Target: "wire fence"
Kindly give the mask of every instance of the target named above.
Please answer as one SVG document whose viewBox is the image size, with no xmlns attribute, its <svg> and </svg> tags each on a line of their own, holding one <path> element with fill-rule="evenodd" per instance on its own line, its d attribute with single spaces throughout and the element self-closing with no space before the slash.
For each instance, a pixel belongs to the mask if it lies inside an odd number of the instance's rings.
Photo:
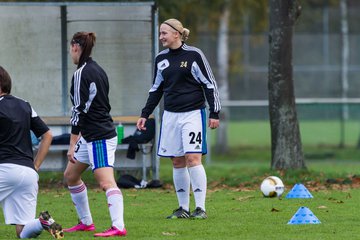
<svg viewBox="0 0 360 240">
<path fill-rule="evenodd" d="M 360 98 L 343 99 L 335 98 L 305 98 L 296 100 L 297 117 L 299 122 L 303 145 L 307 145 L 318 146 L 322 145 L 347 146 L 355 147 L 359 144 L 360 128 Z M 224 108 L 228 108 L 230 113 L 227 119 L 228 127 L 227 131 L 228 135 L 229 145 L 233 146 L 240 145 L 261 145 L 270 146 L 270 137 L 271 133 L 269 121 L 268 100 L 238 100 L 236 101 L 224 101 L 222 104 Z"/>
</svg>

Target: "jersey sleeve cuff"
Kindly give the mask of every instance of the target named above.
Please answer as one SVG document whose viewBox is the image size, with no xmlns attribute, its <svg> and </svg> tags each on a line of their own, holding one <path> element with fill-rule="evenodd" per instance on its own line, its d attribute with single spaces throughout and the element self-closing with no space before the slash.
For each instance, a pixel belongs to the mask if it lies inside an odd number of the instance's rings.
<svg viewBox="0 0 360 240">
<path fill-rule="evenodd" d="M 141 116 L 139 117 L 147 119 L 149 118 L 149 115 L 145 113 L 141 113 Z"/>
<path fill-rule="evenodd" d="M 214 113 L 216 112 L 212 112 L 209 114 L 209 118 L 214 119 L 219 119 L 219 112 Z"/>
<path fill-rule="evenodd" d="M 77 126 L 72 126 L 71 130 L 71 134 L 78 135 L 80 132 L 80 128 Z"/>
</svg>

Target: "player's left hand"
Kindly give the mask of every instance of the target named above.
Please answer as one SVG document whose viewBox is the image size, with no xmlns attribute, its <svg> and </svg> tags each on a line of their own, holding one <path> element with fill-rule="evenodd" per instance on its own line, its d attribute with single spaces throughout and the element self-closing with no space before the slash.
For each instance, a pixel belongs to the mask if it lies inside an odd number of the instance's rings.
<svg viewBox="0 0 360 240">
<path fill-rule="evenodd" d="M 211 129 L 215 129 L 219 127 L 219 119 L 211 119 L 210 117 L 209 122 L 209 126 Z"/>
</svg>

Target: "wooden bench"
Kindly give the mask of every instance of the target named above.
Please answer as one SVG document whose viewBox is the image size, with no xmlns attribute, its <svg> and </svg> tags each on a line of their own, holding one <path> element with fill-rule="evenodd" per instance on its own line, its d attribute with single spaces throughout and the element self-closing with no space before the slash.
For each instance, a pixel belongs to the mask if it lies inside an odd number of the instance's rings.
<svg viewBox="0 0 360 240">
<path fill-rule="evenodd" d="M 153 177 L 158 178 L 156 169 L 157 161 L 153 152 L 153 141 L 145 144 L 138 144 L 140 151 L 136 153 L 136 159 L 129 159 L 125 157 L 129 146 L 128 144 L 118 144 L 115 157 L 114 169 L 118 171 L 128 169 L 133 170 L 142 169 L 142 180 L 147 181 L 147 170 L 151 168 Z M 51 145 L 46 159 L 41 167 L 40 171 L 63 171 L 67 164 L 67 158 L 66 154 L 69 147 L 68 143 L 60 145 Z M 41 117 L 53 132 L 53 136 L 59 135 L 65 133 L 70 133 L 70 116 L 56 116 L 54 117 Z M 124 137 L 131 135 L 136 131 L 136 123 L 139 117 L 137 116 L 113 116 L 114 124 L 118 125 L 120 122 L 124 127 Z"/>
</svg>

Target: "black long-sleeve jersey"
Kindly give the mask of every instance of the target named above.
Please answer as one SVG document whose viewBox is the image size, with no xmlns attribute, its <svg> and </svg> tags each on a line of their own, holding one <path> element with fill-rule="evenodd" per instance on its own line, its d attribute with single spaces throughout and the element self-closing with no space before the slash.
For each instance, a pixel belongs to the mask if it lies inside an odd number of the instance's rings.
<svg viewBox="0 0 360 240">
<path fill-rule="evenodd" d="M 72 103 L 73 103 L 71 119 L 70 120 L 72 127 L 71 133 L 76 134 L 81 133 L 85 140 L 89 142 L 102 139 L 109 139 L 115 137 L 116 133 L 112 118 L 110 114 L 111 107 L 109 101 L 109 84 L 107 75 L 105 72 L 96 62 L 89 58 L 76 70 L 72 78 L 70 93 Z"/>
<path fill-rule="evenodd" d="M 11 163 L 29 167 L 35 169 L 33 161 L 33 154 L 30 130 L 32 130 L 37 137 L 39 137 L 46 133 L 49 129 L 33 109 L 29 103 L 21 99 L 11 95 L 5 95 L 0 97 L 0 163 Z"/>
<path fill-rule="evenodd" d="M 162 51 L 155 57 L 155 69 L 153 85 L 150 90 L 146 105 L 142 110 L 141 117 L 148 118 L 158 104 L 164 94 L 164 110 L 172 112 L 186 112 L 198 109 L 205 108 L 205 97 L 209 105 L 210 111 L 210 118 L 219 119 L 219 112 L 221 108 L 217 86 L 209 64 L 206 58 L 200 49 L 184 44 L 179 48 L 174 50 L 168 49 Z"/>
</svg>

